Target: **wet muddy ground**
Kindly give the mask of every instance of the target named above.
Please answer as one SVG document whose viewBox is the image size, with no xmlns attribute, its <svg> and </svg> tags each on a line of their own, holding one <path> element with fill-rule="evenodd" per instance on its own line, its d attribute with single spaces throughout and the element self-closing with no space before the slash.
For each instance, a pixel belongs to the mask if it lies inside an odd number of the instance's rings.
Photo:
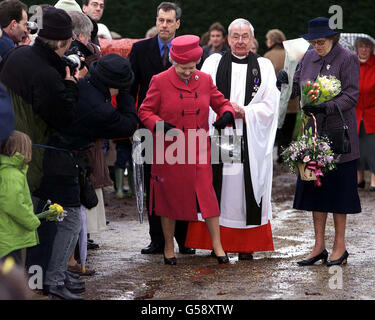
<svg viewBox="0 0 375 320">
<path fill-rule="evenodd" d="M 375 192 L 368 192 L 368 182 L 366 189 L 359 191 L 362 205 L 362 213 L 357 215 L 349 215 L 347 223 L 347 249 L 349 253 L 348 264 L 340 267 L 329 267 L 319 264 L 308 267 L 297 266 L 296 261 L 305 257 L 313 245 L 313 229 L 311 213 L 294 210 L 292 204 L 296 177 L 288 173 L 287 169 L 275 164 L 273 186 L 273 218 L 272 225 L 275 251 L 255 253 L 253 261 L 238 261 L 237 255 L 230 253 L 230 265 L 218 265 L 216 260 L 209 256 L 210 252 L 206 250 L 197 250 L 197 254 L 188 256 L 176 253 L 178 264 L 174 266 L 164 266 L 162 255 L 141 255 L 140 250 L 149 243 L 148 224 L 146 216 L 143 224 L 139 223 L 135 200 L 131 199 L 114 200 L 112 188 L 107 188 L 105 192 L 107 219 L 111 221 L 106 230 L 90 236 L 101 246 L 96 250 L 88 250 L 88 267 L 96 269 L 96 275 L 86 278 L 86 292 L 81 295 L 86 299 L 111 300 L 246 300 L 250 299 L 285 300 L 311 300 L 330 299 L 334 300 L 375 299 L 375 244 L 375 219 L 374 215 L 375 203 Z M 328 252 L 332 249 L 334 233 L 332 214 L 328 218 L 326 241 Z"/>
</svg>

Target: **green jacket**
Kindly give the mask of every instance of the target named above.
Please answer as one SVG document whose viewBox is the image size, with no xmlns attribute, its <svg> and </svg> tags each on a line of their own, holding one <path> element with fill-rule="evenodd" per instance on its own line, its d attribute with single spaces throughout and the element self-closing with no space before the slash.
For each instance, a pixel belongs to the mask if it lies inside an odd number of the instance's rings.
<svg viewBox="0 0 375 320">
<path fill-rule="evenodd" d="M 37 245 L 39 241 L 36 229 L 41 223 L 34 213 L 34 211 L 26 176 L 28 165 L 24 166 L 24 157 L 18 153 L 11 158 L 0 154 L 0 258 L 15 250 Z"/>
</svg>

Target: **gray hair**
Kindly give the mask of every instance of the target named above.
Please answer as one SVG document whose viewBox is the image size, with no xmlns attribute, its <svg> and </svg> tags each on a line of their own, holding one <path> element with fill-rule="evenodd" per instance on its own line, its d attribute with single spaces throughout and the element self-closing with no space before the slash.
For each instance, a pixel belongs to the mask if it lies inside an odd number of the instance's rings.
<svg viewBox="0 0 375 320">
<path fill-rule="evenodd" d="M 236 19 L 229 25 L 228 30 L 228 35 L 232 34 L 231 33 L 231 29 L 235 26 L 239 26 L 241 28 L 246 25 L 249 26 L 250 29 L 253 36 L 255 36 L 254 29 L 254 28 L 251 23 L 247 20 L 242 18 L 237 18 L 239 19 Z"/>
<path fill-rule="evenodd" d="M 91 33 L 93 29 L 93 25 L 91 21 L 88 17 L 88 16 L 82 13 L 75 11 L 68 13 L 72 20 L 73 32 L 73 33 L 77 36 L 81 34 L 86 35 L 91 35 Z"/>
</svg>

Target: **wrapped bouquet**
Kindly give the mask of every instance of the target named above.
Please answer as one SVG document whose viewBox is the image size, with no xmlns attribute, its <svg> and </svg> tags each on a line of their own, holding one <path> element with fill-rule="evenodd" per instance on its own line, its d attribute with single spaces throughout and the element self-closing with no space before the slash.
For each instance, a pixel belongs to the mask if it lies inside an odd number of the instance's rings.
<svg viewBox="0 0 375 320">
<path fill-rule="evenodd" d="M 311 81 L 307 81 L 302 87 L 301 102 L 303 106 L 309 105 L 314 106 L 330 100 L 336 96 L 341 92 L 341 83 L 336 77 L 332 76 L 323 76 L 319 75 L 315 82 Z"/>
<path fill-rule="evenodd" d="M 43 209 L 44 211 L 47 206 L 48 206 L 48 210 L 42 212 L 36 215 L 40 220 L 45 219 L 49 221 L 56 221 L 60 222 L 63 221 L 67 214 L 63 207 L 56 203 L 52 205 L 50 200 L 49 199 L 46 205 Z"/>
</svg>

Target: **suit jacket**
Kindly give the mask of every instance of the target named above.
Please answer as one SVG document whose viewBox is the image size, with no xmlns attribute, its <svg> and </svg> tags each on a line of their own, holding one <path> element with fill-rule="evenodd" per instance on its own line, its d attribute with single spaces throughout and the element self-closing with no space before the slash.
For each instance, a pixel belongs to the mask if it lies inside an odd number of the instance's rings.
<svg viewBox="0 0 375 320">
<path fill-rule="evenodd" d="M 155 37 L 137 42 L 133 46 L 129 58 L 133 71 L 135 75 L 135 79 L 133 85 L 131 89 L 131 93 L 136 100 L 138 95 L 137 106 L 141 105 L 145 97 L 149 87 L 150 82 L 152 77 L 157 74 L 168 69 L 171 65 L 168 60 L 166 68 L 163 67 L 158 42 L 158 36 Z"/>
</svg>

